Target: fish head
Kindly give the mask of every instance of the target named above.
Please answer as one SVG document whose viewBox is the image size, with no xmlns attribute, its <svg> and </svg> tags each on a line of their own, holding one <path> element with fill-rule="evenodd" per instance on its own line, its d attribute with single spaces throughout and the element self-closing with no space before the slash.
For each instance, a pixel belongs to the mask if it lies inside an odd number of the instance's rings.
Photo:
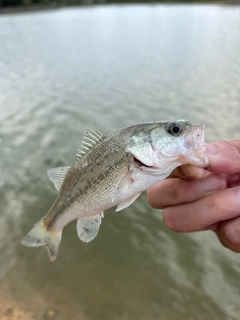
<svg viewBox="0 0 240 320">
<path fill-rule="evenodd" d="M 184 164 L 191 164 L 203 167 L 208 167 L 208 159 L 205 151 L 204 142 L 204 124 L 192 124 L 191 122 L 184 120 L 177 120 L 175 121 L 171 121 L 157 122 L 151 125 L 146 124 L 146 126 L 142 132 L 138 132 L 131 140 L 127 151 L 134 157 L 139 166 L 153 168 L 150 170 L 159 169 L 171 166 L 173 169 Z"/>
</svg>

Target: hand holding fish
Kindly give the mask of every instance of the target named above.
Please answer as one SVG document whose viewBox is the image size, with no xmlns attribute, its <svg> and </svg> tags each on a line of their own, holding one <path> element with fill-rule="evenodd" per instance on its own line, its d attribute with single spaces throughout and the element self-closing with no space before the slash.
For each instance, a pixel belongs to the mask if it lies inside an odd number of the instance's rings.
<svg viewBox="0 0 240 320">
<path fill-rule="evenodd" d="M 159 209 L 163 209 L 163 219 L 165 224 L 174 231 L 179 232 L 187 232 L 207 230 L 213 230 L 217 235 L 222 245 L 235 252 L 240 252 L 240 150 L 240 140 L 235 140 L 231 141 L 224 141 L 206 144 L 206 149 L 208 154 L 209 162 L 208 170 L 201 168 L 188 165 L 177 168 L 171 175 L 173 178 L 162 181 L 149 188 L 147 192 L 147 198 L 150 205 Z"/>
</svg>

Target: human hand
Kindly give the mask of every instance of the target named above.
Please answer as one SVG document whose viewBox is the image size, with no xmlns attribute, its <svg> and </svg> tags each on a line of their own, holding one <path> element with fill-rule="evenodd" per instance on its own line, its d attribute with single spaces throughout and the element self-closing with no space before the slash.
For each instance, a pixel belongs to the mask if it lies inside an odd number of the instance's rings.
<svg viewBox="0 0 240 320">
<path fill-rule="evenodd" d="M 240 140 L 234 140 L 230 141 L 223 141 L 206 144 L 206 148 L 209 159 L 209 166 L 208 170 L 201 168 L 188 165 L 177 168 L 169 178 L 158 183 L 147 190 L 147 199 L 150 205 L 159 209 L 163 209 L 163 220 L 167 227 L 177 232 L 188 232 L 206 230 L 213 230 L 217 235 L 222 245 L 235 252 L 240 252 Z"/>
</svg>

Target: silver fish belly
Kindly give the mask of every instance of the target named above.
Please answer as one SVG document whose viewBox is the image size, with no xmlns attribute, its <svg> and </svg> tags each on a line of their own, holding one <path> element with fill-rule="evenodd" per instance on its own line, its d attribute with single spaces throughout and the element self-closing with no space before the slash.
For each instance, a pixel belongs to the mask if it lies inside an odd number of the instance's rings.
<svg viewBox="0 0 240 320">
<path fill-rule="evenodd" d="M 184 164 L 191 164 L 204 167 L 209 165 L 204 146 L 204 128 L 203 124 L 195 125 L 185 120 L 143 123 L 130 126 L 119 130 L 108 136 L 104 136 L 98 131 L 90 131 L 83 139 L 82 146 L 77 155 L 77 162 L 71 167 L 56 168 L 48 170 L 49 177 L 59 191 L 59 196 L 47 214 L 34 227 L 21 242 L 26 246 L 46 246 L 51 261 L 56 259 L 62 235 L 63 228 L 71 221 L 77 219 L 77 232 L 80 239 L 85 242 L 93 240 L 98 233 L 103 216 L 103 212 L 113 206 L 118 205 L 117 211 L 124 209 L 134 202 L 142 192 L 157 182 L 168 177 L 175 168 Z"/>
</svg>

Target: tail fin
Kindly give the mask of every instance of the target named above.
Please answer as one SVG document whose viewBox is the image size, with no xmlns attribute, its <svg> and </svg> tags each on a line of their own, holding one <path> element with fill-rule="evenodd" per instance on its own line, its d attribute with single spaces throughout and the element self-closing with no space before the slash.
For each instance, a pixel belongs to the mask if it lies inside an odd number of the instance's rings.
<svg viewBox="0 0 240 320">
<path fill-rule="evenodd" d="M 45 225 L 42 218 L 41 220 L 40 220 L 40 221 L 36 223 L 34 227 L 30 231 L 24 238 L 21 243 L 26 246 L 31 247 L 45 246 L 47 250 L 49 255 L 50 261 L 54 261 L 55 260 L 57 256 L 60 243 L 61 242 L 62 232 L 56 233 L 47 230 Z"/>
</svg>

